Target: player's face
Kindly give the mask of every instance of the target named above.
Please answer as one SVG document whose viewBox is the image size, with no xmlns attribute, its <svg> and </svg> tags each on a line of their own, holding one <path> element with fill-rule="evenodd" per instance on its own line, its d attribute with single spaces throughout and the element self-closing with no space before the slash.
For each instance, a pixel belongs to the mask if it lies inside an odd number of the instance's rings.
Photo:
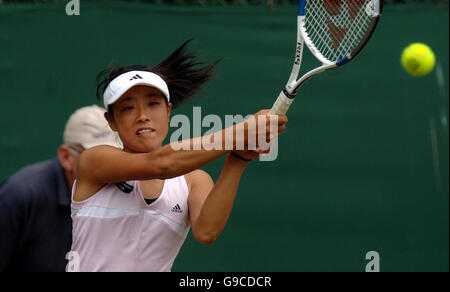
<svg viewBox="0 0 450 292">
<path fill-rule="evenodd" d="M 109 120 L 111 128 L 119 133 L 119 135 L 124 145 L 124 150 L 128 152 L 137 153 L 146 153 L 160 148 L 168 132 L 170 111 L 172 107 L 170 103 L 167 105 L 165 96 L 157 89 L 143 85 L 131 87 L 113 106 L 113 118 Z"/>
</svg>

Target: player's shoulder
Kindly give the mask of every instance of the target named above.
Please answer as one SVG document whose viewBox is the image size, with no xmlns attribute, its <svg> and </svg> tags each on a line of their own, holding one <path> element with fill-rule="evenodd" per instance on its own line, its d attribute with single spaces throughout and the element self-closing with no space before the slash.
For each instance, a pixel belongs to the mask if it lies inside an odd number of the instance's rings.
<svg viewBox="0 0 450 292">
<path fill-rule="evenodd" d="M 79 156 L 82 157 L 80 156 L 96 155 L 100 153 L 104 153 L 117 152 L 119 151 L 122 152 L 122 150 L 118 148 L 108 145 L 99 145 L 88 149 L 82 152 L 82 155 Z"/>
<path fill-rule="evenodd" d="M 210 175 L 205 171 L 201 169 L 197 169 L 193 171 L 186 174 L 185 175 L 186 178 L 192 178 L 196 179 L 197 178 L 210 178 Z"/>
<path fill-rule="evenodd" d="M 200 169 L 197 169 L 184 175 L 187 183 L 189 187 L 190 190 L 191 188 L 191 186 L 197 184 L 208 183 L 213 182 L 211 176 L 205 171 Z"/>
<path fill-rule="evenodd" d="M 94 164 L 98 163 L 98 159 L 103 160 L 107 160 L 111 158 L 111 155 L 113 155 L 124 152 L 120 149 L 112 146 L 106 145 L 100 145 L 88 149 L 83 151 L 79 156 L 78 165 L 82 167 L 83 166 L 87 164 Z"/>
</svg>

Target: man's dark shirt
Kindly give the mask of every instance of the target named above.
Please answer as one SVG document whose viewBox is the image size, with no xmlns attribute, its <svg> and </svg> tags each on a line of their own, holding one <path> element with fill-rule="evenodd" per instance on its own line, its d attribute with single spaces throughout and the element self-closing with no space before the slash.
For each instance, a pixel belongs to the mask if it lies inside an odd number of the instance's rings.
<svg viewBox="0 0 450 292">
<path fill-rule="evenodd" d="M 72 221 L 70 215 L 70 192 L 63 169 L 56 158 L 29 166 L 12 176 L 0 184 L 0 271 L 65 271 L 66 262 L 65 255 L 71 249 L 72 237 Z"/>
</svg>

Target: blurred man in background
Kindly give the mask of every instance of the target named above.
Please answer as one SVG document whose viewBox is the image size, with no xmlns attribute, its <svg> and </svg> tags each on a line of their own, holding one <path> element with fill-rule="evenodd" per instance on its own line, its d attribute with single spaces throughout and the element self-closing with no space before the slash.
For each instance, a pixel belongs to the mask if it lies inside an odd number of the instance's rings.
<svg viewBox="0 0 450 292">
<path fill-rule="evenodd" d="M 76 167 L 79 154 L 86 149 L 103 144 L 119 147 L 119 138 L 109 127 L 104 116 L 105 110 L 95 105 L 82 108 L 73 113 L 66 124 L 64 134 L 64 144 L 58 147 L 56 158 L 28 166 L 18 172 L 0 184 L 0 271 L 65 271 L 66 263 L 65 254 L 70 250 L 72 241 L 72 221 L 70 215 L 71 191 L 77 171 Z"/>
</svg>

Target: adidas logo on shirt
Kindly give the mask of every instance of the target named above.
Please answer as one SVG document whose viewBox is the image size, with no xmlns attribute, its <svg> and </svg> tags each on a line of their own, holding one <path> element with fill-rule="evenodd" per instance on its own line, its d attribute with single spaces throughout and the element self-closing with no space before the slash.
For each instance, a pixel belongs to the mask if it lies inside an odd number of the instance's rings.
<svg viewBox="0 0 450 292">
<path fill-rule="evenodd" d="M 174 212 L 178 213 L 182 213 L 181 206 L 180 208 L 179 204 L 176 204 L 172 209 L 171 211 Z"/>
</svg>

